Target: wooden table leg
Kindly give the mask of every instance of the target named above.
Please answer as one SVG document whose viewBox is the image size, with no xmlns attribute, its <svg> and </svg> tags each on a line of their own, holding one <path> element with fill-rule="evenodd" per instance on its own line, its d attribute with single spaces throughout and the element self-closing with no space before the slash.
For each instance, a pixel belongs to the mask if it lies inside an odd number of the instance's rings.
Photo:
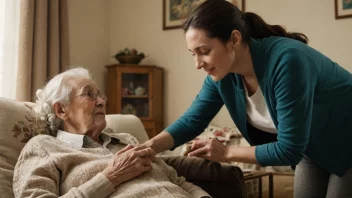
<svg viewBox="0 0 352 198">
<path fill-rule="evenodd" d="M 259 188 L 259 196 L 257 197 L 262 198 L 262 177 L 261 177 L 257 179 L 259 180 L 259 184 L 258 186 Z"/>
<path fill-rule="evenodd" d="M 269 177 L 269 198 L 273 198 L 274 197 L 273 194 L 273 187 L 274 189 L 273 180 L 273 174 L 271 174 L 267 177 Z"/>
<path fill-rule="evenodd" d="M 262 193 L 263 195 L 262 189 L 263 191 L 262 183 L 262 179 L 264 176 L 268 176 L 269 183 L 268 181 L 269 187 L 269 198 L 273 198 L 274 196 L 274 190 L 273 177 L 275 174 L 276 173 L 268 172 L 254 172 L 249 174 L 248 174 L 244 176 L 245 181 L 253 180 L 258 179 L 258 197 L 261 198 L 262 198 Z"/>
</svg>

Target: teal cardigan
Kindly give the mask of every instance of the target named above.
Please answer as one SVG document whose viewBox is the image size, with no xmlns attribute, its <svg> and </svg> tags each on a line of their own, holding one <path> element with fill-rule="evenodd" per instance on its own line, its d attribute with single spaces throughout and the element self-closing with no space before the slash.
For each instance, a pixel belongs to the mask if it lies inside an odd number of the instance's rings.
<svg viewBox="0 0 352 198">
<path fill-rule="evenodd" d="M 325 56 L 302 42 L 282 37 L 270 37 L 259 40 L 252 39 L 249 45 L 255 72 L 273 122 L 278 131 L 277 141 L 257 146 L 255 150 L 255 155 L 258 162 L 263 166 L 297 165 L 304 155 L 326 170 L 341 177 L 347 169 L 352 167 L 352 75 L 347 71 Z M 225 104 L 235 124 L 249 143 L 253 145 L 247 131 L 246 110 L 246 100 L 241 75 L 230 73 L 218 82 L 214 82 L 209 76 L 205 79 L 203 86 L 190 108 L 174 123 L 165 129 L 174 139 L 174 148 L 196 137 L 205 129 L 221 108 Z"/>
</svg>

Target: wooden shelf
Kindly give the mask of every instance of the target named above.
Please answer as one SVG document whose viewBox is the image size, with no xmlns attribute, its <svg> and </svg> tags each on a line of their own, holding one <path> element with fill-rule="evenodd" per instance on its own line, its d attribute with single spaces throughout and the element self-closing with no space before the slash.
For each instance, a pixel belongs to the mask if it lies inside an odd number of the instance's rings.
<svg viewBox="0 0 352 198">
<path fill-rule="evenodd" d="M 144 96 L 130 95 L 123 95 L 122 98 L 127 98 L 142 99 L 148 99 L 149 97 L 150 96 L 144 95 Z"/>
<path fill-rule="evenodd" d="M 132 110 L 135 109 L 135 113 L 141 121 L 149 137 L 152 138 L 164 129 L 164 114 L 163 103 L 164 105 L 163 68 L 153 65 L 114 64 L 106 66 L 108 71 L 107 80 L 107 85 L 106 90 L 110 91 L 106 93 L 109 100 L 107 104 L 107 114 L 122 114 L 126 105 L 131 105 Z M 126 88 L 130 88 L 133 92 L 138 86 L 144 87 L 145 89 L 144 95 L 129 95 L 125 94 Z"/>
</svg>

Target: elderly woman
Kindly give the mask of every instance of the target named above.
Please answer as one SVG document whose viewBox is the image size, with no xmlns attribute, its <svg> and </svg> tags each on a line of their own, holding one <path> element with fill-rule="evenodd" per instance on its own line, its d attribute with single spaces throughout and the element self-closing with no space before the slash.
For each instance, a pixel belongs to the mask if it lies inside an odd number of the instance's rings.
<svg viewBox="0 0 352 198">
<path fill-rule="evenodd" d="M 178 177 L 176 171 L 160 159 L 154 157 L 155 153 L 149 148 L 142 146 L 130 146 L 138 143 L 137 139 L 130 135 L 121 133 L 110 136 L 103 132 L 106 125 L 105 115 L 106 97 L 101 93 L 96 84 L 92 81 L 88 71 L 82 68 L 74 68 L 55 76 L 44 88 L 37 91 L 37 101 L 34 110 L 39 118 L 47 121 L 52 135 L 39 135 L 31 139 L 23 149 L 15 168 L 13 187 L 15 197 L 56 197 L 60 196 L 67 197 L 132 197 L 205 197 L 209 196 L 206 192 L 194 185 L 185 181 L 184 177 Z"/>
</svg>

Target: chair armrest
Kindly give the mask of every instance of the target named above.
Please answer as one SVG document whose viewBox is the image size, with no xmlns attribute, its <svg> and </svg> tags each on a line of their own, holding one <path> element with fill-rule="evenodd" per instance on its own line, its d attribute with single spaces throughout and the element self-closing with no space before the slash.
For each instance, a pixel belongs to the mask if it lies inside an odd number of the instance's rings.
<svg viewBox="0 0 352 198">
<path fill-rule="evenodd" d="M 214 198 L 220 197 L 222 198 L 245 197 L 247 196 L 244 178 L 243 173 L 239 167 L 231 165 L 215 162 L 194 157 L 172 156 L 162 156 L 161 158 L 169 165 L 173 167 L 177 171 L 178 175 L 186 178 L 186 180 L 200 187 L 207 192 Z"/>
<path fill-rule="evenodd" d="M 141 121 L 139 118 L 133 115 L 112 114 L 107 114 L 109 115 L 106 115 L 107 126 L 105 127 L 112 129 L 114 133 L 128 133 L 132 135 L 138 139 L 140 143 L 144 143 L 145 141 L 149 140 L 149 138 Z"/>
</svg>

